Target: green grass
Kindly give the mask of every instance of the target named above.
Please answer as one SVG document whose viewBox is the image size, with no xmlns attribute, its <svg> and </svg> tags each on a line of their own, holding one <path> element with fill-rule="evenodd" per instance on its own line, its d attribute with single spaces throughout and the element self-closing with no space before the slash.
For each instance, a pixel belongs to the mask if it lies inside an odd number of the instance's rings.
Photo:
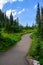
<svg viewBox="0 0 43 65">
<path fill-rule="evenodd" d="M 41 50 L 40 51 L 40 55 L 36 55 L 36 50 L 38 42 L 37 44 L 38 39 L 37 34 L 38 33 L 34 33 L 30 36 L 32 39 L 32 44 L 30 48 L 30 52 L 29 50 L 28 55 L 32 56 L 33 58 L 39 61 L 41 65 L 43 65 L 43 40 L 39 40 L 40 42 L 40 46 Z"/>
<path fill-rule="evenodd" d="M 19 33 L 7 33 L 4 29 L 4 27 L 1 31 L 2 39 L 0 42 L 0 52 L 2 52 L 6 51 L 14 45 L 20 40 L 22 35 L 25 34 L 33 32 L 35 30 L 30 29 L 24 30 L 26 29 L 21 30 L 23 31 Z"/>
<path fill-rule="evenodd" d="M 9 33 L 11 34 L 6 33 L 2 33 L 2 36 L 5 38 L 9 38 L 16 41 L 20 41 L 19 40 L 21 36 L 19 33 Z"/>
<path fill-rule="evenodd" d="M 28 30 L 23 29 L 22 33 L 27 34 L 27 33 L 31 33 L 35 31 L 35 29 L 26 29 Z"/>
<path fill-rule="evenodd" d="M 1 33 L 3 37 L 1 41 L 0 42 L 0 52 L 3 52 L 7 50 L 17 43 L 21 38 L 21 34 L 17 33 L 12 33 L 10 34 L 3 32 Z"/>
<path fill-rule="evenodd" d="M 17 42 L 8 38 L 7 38 L 5 39 L 2 41 L 1 40 L 0 47 L 0 52 L 3 52 L 7 50 Z"/>
</svg>

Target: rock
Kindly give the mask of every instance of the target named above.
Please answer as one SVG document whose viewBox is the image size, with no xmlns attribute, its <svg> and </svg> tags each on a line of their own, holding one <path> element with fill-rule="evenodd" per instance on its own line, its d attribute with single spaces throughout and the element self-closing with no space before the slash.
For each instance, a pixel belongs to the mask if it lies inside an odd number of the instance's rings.
<svg viewBox="0 0 43 65">
<path fill-rule="evenodd" d="M 29 65 L 40 65 L 39 61 L 34 60 L 33 57 L 28 57 L 27 55 L 26 60 L 28 61 Z"/>
</svg>

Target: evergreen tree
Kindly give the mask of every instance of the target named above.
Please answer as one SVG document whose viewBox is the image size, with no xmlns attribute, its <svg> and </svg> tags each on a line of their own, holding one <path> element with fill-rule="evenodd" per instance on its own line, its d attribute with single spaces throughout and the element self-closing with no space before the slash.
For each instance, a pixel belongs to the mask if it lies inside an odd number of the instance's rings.
<svg viewBox="0 0 43 65">
<path fill-rule="evenodd" d="M 19 28 L 18 17 L 15 21 L 14 19 L 13 25 L 14 29 L 14 32 L 18 32 L 19 30 Z"/>
<path fill-rule="evenodd" d="M 38 33 L 40 36 L 40 30 L 41 24 L 40 15 L 40 11 L 39 2 L 37 8 L 36 20 L 37 25 L 38 29 Z"/>
<path fill-rule="evenodd" d="M 5 25 L 4 18 L 4 14 L 0 9 L 0 27 L 4 27 Z"/>
<path fill-rule="evenodd" d="M 43 39 L 43 7 L 41 10 L 41 36 Z"/>
<path fill-rule="evenodd" d="M 10 20 L 10 24 L 13 25 L 13 16 L 11 11 Z"/>
<path fill-rule="evenodd" d="M 8 19 L 8 16 L 7 18 L 6 13 L 3 13 L 0 9 L 0 28 L 4 27 L 6 31 L 11 32 L 20 32 L 22 27 L 22 26 L 19 25 L 19 19 L 18 18 L 14 20 L 13 21 L 13 16 L 11 12 L 10 19 Z"/>
<path fill-rule="evenodd" d="M 27 23 L 25 29 L 28 29 L 29 28 L 28 25 Z"/>
</svg>

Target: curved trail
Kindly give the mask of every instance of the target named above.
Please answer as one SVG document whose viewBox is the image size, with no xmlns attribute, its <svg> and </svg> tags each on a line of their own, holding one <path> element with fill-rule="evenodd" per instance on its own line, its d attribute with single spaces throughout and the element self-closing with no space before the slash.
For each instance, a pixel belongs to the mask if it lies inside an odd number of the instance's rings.
<svg viewBox="0 0 43 65">
<path fill-rule="evenodd" d="M 20 41 L 12 48 L 8 51 L 1 55 L 0 56 L 0 65 L 28 65 L 28 64 L 25 59 L 26 53 L 27 53 L 29 48 L 31 44 L 31 40 L 29 36 L 31 35 L 29 34 L 24 35 L 22 36 Z"/>
</svg>

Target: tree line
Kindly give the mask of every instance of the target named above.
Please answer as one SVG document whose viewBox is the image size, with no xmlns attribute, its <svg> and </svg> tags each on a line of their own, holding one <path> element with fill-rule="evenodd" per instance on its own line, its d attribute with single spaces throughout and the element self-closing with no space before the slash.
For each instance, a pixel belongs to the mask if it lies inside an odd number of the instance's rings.
<svg viewBox="0 0 43 65">
<path fill-rule="evenodd" d="M 19 19 L 18 18 L 14 20 L 13 18 L 12 11 L 10 15 L 10 20 L 6 15 L 6 13 L 3 13 L 0 9 L 0 28 L 6 28 L 4 29 L 8 32 L 16 32 L 14 33 L 19 32 L 22 30 L 23 26 L 19 24 Z"/>
</svg>

